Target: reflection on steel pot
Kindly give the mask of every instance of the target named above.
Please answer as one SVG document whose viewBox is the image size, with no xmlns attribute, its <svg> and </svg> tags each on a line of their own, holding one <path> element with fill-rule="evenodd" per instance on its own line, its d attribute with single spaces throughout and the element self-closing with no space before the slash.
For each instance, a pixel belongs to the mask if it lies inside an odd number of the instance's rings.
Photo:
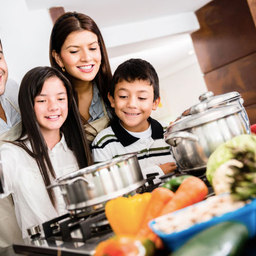
<svg viewBox="0 0 256 256">
<path fill-rule="evenodd" d="M 70 211 L 82 209 L 89 209 L 92 205 L 95 209 L 100 204 L 102 204 L 113 198 L 127 194 L 135 190 L 145 184 L 140 167 L 136 154 L 129 154 L 127 155 L 121 156 L 108 161 L 93 165 L 71 173 L 56 179 L 56 184 L 46 187 L 49 189 L 58 186 L 60 187 L 68 210 Z"/>
<path fill-rule="evenodd" d="M 207 109 L 206 104 L 202 102 L 203 103 L 197 105 L 197 108 L 194 108 L 194 112 L 187 116 L 181 118 L 181 119 L 169 126 L 165 134 L 165 139 L 167 143 L 171 145 L 171 149 L 174 157 L 179 167 L 182 172 L 201 171 L 205 168 L 210 154 L 215 150 L 217 146 L 232 138 L 233 137 L 241 134 L 250 133 L 250 127 L 248 131 L 248 125 L 242 114 L 244 108 L 238 104 L 231 104 Z"/>
<path fill-rule="evenodd" d="M 197 113 L 206 109 L 227 105 L 236 105 L 241 107 L 242 108 L 241 115 L 247 125 L 246 128 L 248 133 L 249 131 L 250 133 L 250 125 L 248 116 L 243 106 L 243 104 L 244 100 L 240 97 L 242 96 L 237 92 L 231 92 L 219 95 L 214 96 L 213 92 L 209 91 L 206 92 L 199 96 L 200 103 L 197 104 L 191 107 L 189 110 L 185 111 L 185 115 L 189 115 Z"/>
</svg>

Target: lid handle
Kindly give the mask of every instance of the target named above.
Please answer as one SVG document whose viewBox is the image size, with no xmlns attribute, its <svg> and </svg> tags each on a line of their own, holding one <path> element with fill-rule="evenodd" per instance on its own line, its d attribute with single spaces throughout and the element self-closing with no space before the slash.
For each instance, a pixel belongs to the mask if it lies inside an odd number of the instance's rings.
<svg viewBox="0 0 256 256">
<path fill-rule="evenodd" d="M 214 96 L 214 93 L 212 91 L 208 91 L 204 93 L 199 96 L 199 100 L 202 101 L 203 101 L 210 98 Z"/>
</svg>

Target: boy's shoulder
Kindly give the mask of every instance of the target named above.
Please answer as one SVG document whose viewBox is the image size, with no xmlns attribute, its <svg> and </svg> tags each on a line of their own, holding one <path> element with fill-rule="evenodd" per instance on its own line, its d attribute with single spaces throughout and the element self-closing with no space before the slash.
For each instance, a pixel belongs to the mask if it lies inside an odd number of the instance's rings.
<svg viewBox="0 0 256 256">
<path fill-rule="evenodd" d="M 95 146 L 103 143 L 107 141 L 108 140 L 115 138 L 116 138 L 116 136 L 111 126 L 108 127 L 104 129 L 99 133 L 97 135 L 93 141 L 92 144 L 92 146 Z"/>
</svg>

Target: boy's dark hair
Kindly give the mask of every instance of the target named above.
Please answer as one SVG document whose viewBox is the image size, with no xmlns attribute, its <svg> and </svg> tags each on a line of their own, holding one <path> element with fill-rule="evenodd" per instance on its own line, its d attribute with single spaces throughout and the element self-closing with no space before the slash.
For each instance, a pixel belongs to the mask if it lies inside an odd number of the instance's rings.
<svg viewBox="0 0 256 256">
<path fill-rule="evenodd" d="M 153 87 L 154 93 L 154 102 L 160 96 L 159 91 L 159 79 L 157 74 L 153 66 L 148 62 L 144 60 L 140 59 L 130 59 L 126 61 L 119 65 L 114 73 L 110 89 L 110 94 L 113 98 L 115 89 L 117 83 L 121 82 L 124 80 L 128 82 L 133 82 L 136 80 L 141 80 L 148 81 L 150 85 L 154 86 Z"/>
</svg>

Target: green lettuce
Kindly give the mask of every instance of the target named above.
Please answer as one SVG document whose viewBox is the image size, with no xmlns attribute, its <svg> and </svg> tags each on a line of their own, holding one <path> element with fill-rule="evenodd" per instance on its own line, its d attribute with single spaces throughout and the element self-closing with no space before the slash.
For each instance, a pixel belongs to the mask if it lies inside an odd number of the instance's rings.
<svg viewBox="0 0 256 256">
<path fill-rule="evenodd" d="M 243 134 L 237 136 L 226 142 L 218 146 L 210 156 L 207 163 L 206 176 L 210 184 L 212 184 L 212 180 L 215 172 L 218 167 L 224 163 L 231 159 L 234 159 L 234 155 L 232 153 L 232 149 L 238 149 L 245 150 L 247 149 L 252 150 L 256 152 L 256 135 L 250 134 Z"/>
</svg>

